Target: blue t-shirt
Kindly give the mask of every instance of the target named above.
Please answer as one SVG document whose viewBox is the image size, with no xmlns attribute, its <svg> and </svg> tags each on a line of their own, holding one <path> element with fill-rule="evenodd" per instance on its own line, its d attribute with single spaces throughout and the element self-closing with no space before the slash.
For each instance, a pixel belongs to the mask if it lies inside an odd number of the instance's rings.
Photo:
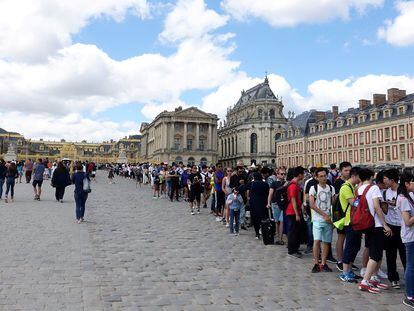
<svg viewBox="0 0 414 311">
<path fill-rule="evenodd" d="M 37 181 L 41 181 L 43 180 L 44 170 L 45 172 L 45 167 L 43 163 L 37 163 L 35 166 L 35 171 L 33 180 Z"/>
<path fill-rule="evenodd" d="M 216 171 L 215 173 L 215 177 L 214 182 L 215 190 L 218 191 L 222 190 L 222 181 L 224 177 L 224 172 L 222 171 Z M 220 180 L 219 181 L 217 184 L 216 179 Z"/>
<path fill-rule="evenodd" d="M 232 210 L 238 210 L 242 207 L 243 203 L 243 199 L 241 195 L 239 193 L 236 198 L 235 195 L 233 193 L 228 196 L 227 201 L 229 204 L 229 208 Z"/>
</svg>

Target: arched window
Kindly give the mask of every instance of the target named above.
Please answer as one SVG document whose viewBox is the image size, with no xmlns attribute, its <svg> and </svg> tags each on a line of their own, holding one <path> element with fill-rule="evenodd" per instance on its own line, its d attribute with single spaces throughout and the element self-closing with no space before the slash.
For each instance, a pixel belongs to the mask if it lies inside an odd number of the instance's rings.
<svg viewBox="0 0 414 311">
<path fill-rule="evenodd" d="M 257 135 L 258 134 L 255 133 L 251 134 L 250 141 L 251 139 L 250 143 L 251 143 L 250 147 L 251 151 L 249 151 L 253 154 L 256 154 L 257 152 Z"/>
<path fill-rule="evenodd" d="M 177 156 L 175 159 L 175 163 L 178 164 L 178 163 L 183 161 L 181 156 Z"/>
<path fill-rule="evenodd" d="M 236 154 L 233 152 L 235 151 L 234 146 L 234 139 L 232 136 L 231 143 L 231 155 L 232 155 Z"/>
<path fill-rule="evenodd" d="M 275 111 L 276 110 L 272 109 L 269 111 L 269 115 L 270 119 L 275 119 Z"/>
<path fill-rule="evenodd" d="M 203 165 L 207 165 L 207 159 L 204 157 L 200 159 L 200 165 L 202 166 Z"/>
<path fill-rule="evenodd" d="M 259 109 L 258 112 L 258 118 L 260 118 L 261 119 L 263 114 L 263 110 L 261 109 Z"/>
<path fill-rule="evenodd" d="M 188 164 L 192 166 L 193 165 L 195 164 L 195 159 L 193 157 L 189 157 L 191 158 L 188 158 Z"/>
</svg>

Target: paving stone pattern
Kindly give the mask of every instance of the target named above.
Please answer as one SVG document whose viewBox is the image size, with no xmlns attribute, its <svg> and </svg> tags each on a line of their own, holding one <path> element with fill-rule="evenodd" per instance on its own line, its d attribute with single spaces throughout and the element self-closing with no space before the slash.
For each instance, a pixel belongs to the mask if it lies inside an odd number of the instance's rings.
<svg viewBox="0 0 414 311">
<path fill-rule="evenodd" d="M 86 216 L 87 222 L 80 225 L 74 223 L 73 187 L 68 187 L 64 204 L 54 201 L 52 189 L 45 180 L 43 201 L 33 201 L 31 185 L 16 184 L 16 203 L 0 203 L 0 310 L 215 310 L 367 310 L 403 310 L 402 302 L 403 290 L 384 291 L 379 295 L 359 292 L 356 285 L 342 283 L 337 279 L 338 272 L 311 274 L 312 262 L 310 255 L 299 260 L 287 257 L 285 246 L 264 246 L 262 242 L 255 240 L 253 230 L 243 231 L 239 237 L 230 236 L 225 226 L 216 222 L 207 209 L 202 209 L 202 214 L 191 216 L 185 203 L 170 203 L 167 199 L 153 200 L 149 187 L 136 188 L 135 182 L 118 178 L 115 184 L 109 185 L 101 172 L 87 203 Z"/>
</svg>

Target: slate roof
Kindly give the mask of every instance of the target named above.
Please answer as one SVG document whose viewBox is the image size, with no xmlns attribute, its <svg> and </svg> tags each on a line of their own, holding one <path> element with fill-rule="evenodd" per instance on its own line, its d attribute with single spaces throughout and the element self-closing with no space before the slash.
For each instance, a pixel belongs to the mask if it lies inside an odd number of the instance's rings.
<svg viewBox="0 0 414 311">
<path fill-rule="evenodd" d="M 244 105 L 253 100 L 267 99 L 268 100 L 278 100 L 278 99 L 274 94 L 269 85 L 268 78 L 266 77 L 263 83 L 261 83 L 246 91 L 243 90 L 240 98 L 234 107 L 238 107 Z"/>
</svg>

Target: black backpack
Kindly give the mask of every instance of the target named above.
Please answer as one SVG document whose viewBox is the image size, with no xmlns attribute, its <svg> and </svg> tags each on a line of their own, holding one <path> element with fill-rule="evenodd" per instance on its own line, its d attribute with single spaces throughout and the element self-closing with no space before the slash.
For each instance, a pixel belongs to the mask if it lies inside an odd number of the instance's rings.
<svg viewBox="0 0 414 311">
<path fill-rule="evenodd" d="M 334 223 L 346 217 L 346 214 L 350 205 L 349 203 L 348 203 L 345 211 L 344 212 L 340 202 L 339 193 L 338 194 L 337 198 L 333 201 L 332 206 L 332 222 Z M 348 185 L 351 189 L 353 193 L 354 191 L 354 190 L 351 185 L 347 184 L 344 183 L 341 187 L 341 188 L 346 185 Z"/>
<path fill-rule="evenodd" d="M 291 184 L 290 182 L 276 189 L 275 194 L 276 198 L 276 202 L 278 206 L 282 211 L 286 210 L 289 203 L 287 192 L 288 188 Z"/>
</svg>

